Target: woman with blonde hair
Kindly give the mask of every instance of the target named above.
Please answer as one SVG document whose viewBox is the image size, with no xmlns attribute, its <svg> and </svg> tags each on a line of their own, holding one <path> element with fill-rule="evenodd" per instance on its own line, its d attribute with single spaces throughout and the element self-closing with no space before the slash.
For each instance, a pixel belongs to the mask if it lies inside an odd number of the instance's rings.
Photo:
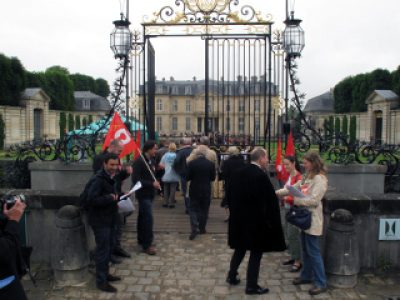
<svg viewBox="0 0 400 300">
<path fill-rule="evenodd" d="M 302 231 L 300 235 L 301 241 L 303 267 L 301 272 L 300 277 L 294 279 L 292 284 L 297 285 L 313 283 L 314 285 L 309 291 L 309 295 L 317 295 L 326 291 L 327 287 L 325 271 L 323 261 L 320 250 L 320 237 L 323 233 L 323 213 L 322 200 L 327 190 L 328 184 L 324 163 L 318 153 L 310 151 L 303 158 L 303 165 L 306 172 L 304 179 L 293 186 L 299 188 L 306 197 L 302 198 L 294 197 L 294 205 L 306 207 L 311 213 L 311 226 L 309 229 Z M 289 193 L 286 187 L 280 191 L 278 191 L 280 195 L 288 195 Z"/>
<path fill-rule="evenodd" d="M 175 195 L 178 184 L 180 180 L 180 177 L 172 167 L 174 162 L 176 158 L 176 148 L 177 148 L 175 143 L 170 143 L 168 148 L 168 152 L 163 155 L 160 162 L 159 166 L 165 170 L 164 176 L 163 174 L 162 180 L 164 183 L 164 202 L 163 207 L 175 208 Z"/>
</svg>

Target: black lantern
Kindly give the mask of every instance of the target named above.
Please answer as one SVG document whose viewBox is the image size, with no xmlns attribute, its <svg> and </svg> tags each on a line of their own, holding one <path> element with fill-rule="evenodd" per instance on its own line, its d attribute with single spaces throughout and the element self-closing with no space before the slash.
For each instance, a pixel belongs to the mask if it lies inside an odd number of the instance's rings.
<svg viewBox="0 0 400 300">
<path fill-rule="evenodd" d="M 115 28 L 110 35 L 110 47 L 114 53 L 115 57 L 121 59 L 127 57 L 131 48 L 131 33 L 129 29 L 130 22 L 127 20 L 123 20 L 121 15 L 121 20 L 114 21 Z"/>
<path fill-rule="evenodd" d="M 305 45 L 304 30 L 299 26 L 302 20 L 298 19 L 294 19 L 294 13 L 292 10 L 290 18 L 285 21 L 286 27 L 283 34 L 283 42 L 284 48 L 286 52 L 289 57 L 299 57 Z"/>
</svg>

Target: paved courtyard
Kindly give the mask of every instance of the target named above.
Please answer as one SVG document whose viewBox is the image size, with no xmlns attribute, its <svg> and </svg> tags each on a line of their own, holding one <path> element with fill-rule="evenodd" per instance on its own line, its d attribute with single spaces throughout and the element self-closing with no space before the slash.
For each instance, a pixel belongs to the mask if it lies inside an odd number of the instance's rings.
<svg viewBox="0 0 400 300">
<path fill-rule="evenodd" d="M 118 289 L 118 294 L 109 294 L 98 291 L 95 287 L 93 274 L 88 274 L 88 282 L 81 286 L 64 288 L 56 286 L 53 281 L 50 272 L 38 271 L 38 288 L 33 287 L 29 280 L 24 279 L 24 285 L 28 293 L 28 297 L 33 300 L 50 299 L 191 299 L 327 299 L 400 299 L 400 277 L 392 274 L 378 277 L 371 274 L 366 274 L 361 277 L 356 288 L 352 289 L 329 289 L 328 293 L 312 297 L 307 292 L 311 285 L 295 286 L 291 284 L 292 279 L 298 275 L 289 272 L 279 263 L 287 258 L 286 253 L 273 253 L 265 254 L 262 260 L 259 283 L 270 288 L 270 292 L 263 296 L 245 296 L 244 292 L 245 284 L 245 269 L 248 256 L 238 272 L 242 281 L 239 286 L 231 287 L 224 283 L 232 251 L 227 247 L 226 224 L 222 221 L 225 217 L 224 212 L 219 206 L 219 200 L 213 201 L 208 229 L 208 233 L 200 236 L 193 241 L 188 241 L 189 231 L 189 219 L 184 213 L 182 201 L 178 200 L 177 207 L 173 209 L 161 208 L 161 201 L 157 200 L 155 204 L 155 242 L 158 252 L 156 256 L 149 256 L 141 252 L 136 243 L 136 234 L 134 229 L 135 216 L 131 217 L 125 228 L 123 246 L 132 253 L 132 258 L 124 260 L 122 264 L 114 265 L 111 269 L 112 273 L 122 277 L 122 281 L 115 285 Z"/>
</svg>

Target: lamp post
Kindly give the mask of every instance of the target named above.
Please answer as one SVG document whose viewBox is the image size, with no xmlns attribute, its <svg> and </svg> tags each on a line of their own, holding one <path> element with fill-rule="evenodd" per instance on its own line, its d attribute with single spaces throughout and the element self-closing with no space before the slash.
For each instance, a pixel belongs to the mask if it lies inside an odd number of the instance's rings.
<svg viewBox="0 0 400 300">
<path fill-rule="evenodd" d="M 129 1 L 127 1 L 127 8 L 126 18 L 124 18 L 124 14 L 121 12 L 121 19 L 113 22 L 115 27 L 110 35 L 110 47 L 112 50 L 116 59 L 124 60 L 124 64 L 123 64 L 126 82 L 125 89 L 125 93 L 126 99 L 125 103 L 125 107 L 126 125 L 130 131 L 129 112 L 130 108 L 129 103 L 129 59 L 130 51 L 132 47 L 132 34 L 129 28 L 130 22 L 128 18 L 129 5 Z"/>
<path fill-rule="evenodd" d="M 302 20 L 294 18 L 294 11 L 291 11 L 289 17 L 288 8 L 288 0 L 286 0 L 286 19 L 284 22 L 286 26 L 283 35 L 283 47 L 286 54 L 285 61 L 285 69 L 286 73 L 285 86 L 285 122 L 283 125 L 283 130 L 285 135 L 285 139 L 287 143 L 287 137 L 290 132 L 290 125 L 288 117 L 289 86 L 289 74 L 291 66 L 292 59 L 294 59 L 301 56 L 301 53 L 304 48 L 305 44 L 304 31 L 300 26 Z"/>
</svg>

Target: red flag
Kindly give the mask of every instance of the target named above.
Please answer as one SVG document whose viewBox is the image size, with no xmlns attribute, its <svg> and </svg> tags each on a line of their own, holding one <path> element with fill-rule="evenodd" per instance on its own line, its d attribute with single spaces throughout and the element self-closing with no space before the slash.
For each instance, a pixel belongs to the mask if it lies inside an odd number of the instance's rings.
<svg viewBox="0 0 400 300">
<path fill-rule="evenodd" d="M 292 132 L 290 131 L 288 138 L 287 144 L 286 147 L 285 155 L 288 156 L 295 156 L 295 148 L 293 138 Z"/>
<path fill-rule="evenodd" d="M 141 131 L 139 130 L 137 131 L 136 132 L 136 140 L 135 142 L 138 148 L 135 151 L 134 155 L 134 159 L 135 159 L 139 156 L 140 152 L 139 150 L 141 147 Z"/>
<path fill-rule="evenodd" d="M 117 139 L 121 141 L 123 145 L 123 149 L 119 157 L 122 158 L 129 154 L 138 149 L 138 147 L 135 142 L 132 138 L 124 123 L 122 121 L 119 114 L 116 112 L 110 124 L 109 129 L 102 148 L 103 152 L 107 148 L 112 140 Z"/>
</svg>

